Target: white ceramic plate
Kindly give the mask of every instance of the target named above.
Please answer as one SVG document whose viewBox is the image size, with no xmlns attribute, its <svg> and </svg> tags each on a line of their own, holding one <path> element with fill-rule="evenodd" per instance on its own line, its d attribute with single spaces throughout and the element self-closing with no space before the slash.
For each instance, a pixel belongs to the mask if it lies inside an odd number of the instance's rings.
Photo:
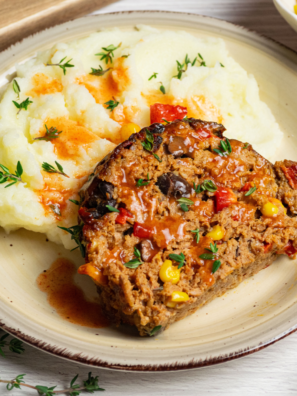
<svg viewBox="0 0 297 396">
<path fill-rule="evenodd" d="M 297 330 L 297 263 L 284 257 L 279 259 L 273 265 L 198 311 L 197 313 L 173 325 L 165 332 L 156 338 L 139 338 L 134 330 L 125 326 L 97 329 L 77 326 L 61 319 L 47 303 L 45 294 L 39 291 L 35 281 L 42 270 L 47 269 L 56 258 L 62 256 L 70 258 L 78 265 L 82 260 L 76 252 L 69 253 L 60 246 L 44 241 L 46 236 L 21 230 L 7 236 L 0 229 L 0 315 L 2 328 L 21 339 L 43 350 L 60 357 L 90 365 L 113 369 L 143 371 L 181 370 L 219 363 L 254 352 Z M 106 14 L 83 18 L 55 27 L 28 38 L 0 54 L 0 86 L 4 85 L 14 71 L 13 64 L 27 59 L 40 49 L 52 46 L 55 42 L 69 40 L 79 36 L 84 36 L 100 28 L 116 26 L 129 29 L 137 23 L 151 24 L 160 28 L 186 30 L 197 36 L 208 36 L 223 37 L 231 54 L 248 72 L 254 73 L 259 84 L 261 97 L 271 108 L 284 133 L 284 138 L 275 159 L 287 158 L 297 160 L 297 110 L 297 54 L 287 48 L 247 30 L 226 22 L 197 15 L 163 12 L 128 12 L 126 13 Z M 95 287 L 87 277 L 77 276 L 77 280 L 92 299 L 95 295 Z"/>
</svg>

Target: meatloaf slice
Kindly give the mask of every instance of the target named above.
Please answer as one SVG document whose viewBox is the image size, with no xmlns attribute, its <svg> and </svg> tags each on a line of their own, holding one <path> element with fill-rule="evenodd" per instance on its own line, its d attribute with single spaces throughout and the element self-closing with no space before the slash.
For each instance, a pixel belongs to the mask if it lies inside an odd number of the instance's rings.
<svg viewBox="0 0 297 396">
<path fill-rule="evenodd" d="M 286 253 L 291 257 L 295 256 L 297 245 L 296 219 L 292 215 L 296 213 L 295 197 L 291 202 L 287 191 L 296 196 L 281 165 L 276 165 L 276 173 L 273 165 L 252 149 L 250 144 L 223 138 L 224 127 L 218 124 L 189 118 L 166 124 L 154 124 L 133 135 L 98 164 L 90 179 L 81 192 L 82 203 L 78 213 L 83 224 L 82 241 L 86 248 L 86 264 L 80 267 L 79 272 L 90 275 L 97 285 L 103 306 L 108 316 L 118 323 L 123 322 L 136 325 L 141 336 L 150 335 L 167 328 L 170 324 L 196 311 L 199 307 L 237 285 L 243 280 L 271 264 L 279 254 Z"/>
</svg>

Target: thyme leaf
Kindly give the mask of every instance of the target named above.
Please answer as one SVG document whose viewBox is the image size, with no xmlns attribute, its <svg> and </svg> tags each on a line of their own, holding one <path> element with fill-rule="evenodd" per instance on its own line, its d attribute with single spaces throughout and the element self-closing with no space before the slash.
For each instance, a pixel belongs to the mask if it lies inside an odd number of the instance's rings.
<svg viewBox="0 0 297 396">
<path fill-rule="evenodd" d="M 214 149 L 212 150 L 221 156 L 226 156 L 232 152 L 232 148 L 230 142 L 228 138 L 226 138 L 226 141 L 222 140 L 220 142 L 221 151 L 220 149 Z"/>
<path fill-rule="evenodd" d="M 110 210 L 108 211 L 120 213 L 120 211 L 116 208 L 112 206 L 108 205 L 105 206 Z"/>
<path fill-rule="evenodd" d="M 45 135 L 40 137 L 34 138 L 34 140 L 41 140 L 50 141 L 59 137 L 59 135 L 63 132 L 61 131 L 58 132 L 58 131 L 56 127 L 50 127 L 50 129 L 49 130 L 46 124 L 45 125 L 46 132 Z"/>
<path fill-rule="evenodd" d="M 221 265 L 221 261 L 219 260 L 215 260 L 213 264 L 212 271 L 213 274 L 218 270 Z"/>
<path fill-rule="evenodd" d="M 148 81 L 152 80 L 153 78 L 157 78 L 158 73 L 154 72 L 148 79 Z"/>
<path fill-rule="evenodd" d="M 163 326 L 160 325 L 156 326 L 150 331 L 149 336 L 153 336 L 157 333 L 159 332 L 159 331 L 162 327 Z"/>
<path fill-rule="evenodd" d="M 112 111 L 118 106 L 120 102 L 116 101 L 114 97 L 113 96 L 113 100 L 110 100 L 104 103 L 104 104 L 108 106 L 106 108 L 110 110 L 111 111 Z"/>
<path fill-rule="evenodd" d="M 101 65 L 99 65 L 98 69 L 92 68 L 91 67 L 92 72 L 88 74 L 98 76 L 102 76 L 110 70 L 112 69 L 110 68 L 108 68 L 104 70 L 103 69 Z"/>
<path fill-rule="evenodd" d="M 149 178 L 149 172 L 147 175 L 147 181 L 144 181 L 144 179 L 139 179 L 136 184 L 137 187 L 140 187 L 148 185 L 150 183 Z"/>
<path fill-rule="evenodd" d="M 72 251 L 77 249 L 79 247 L 82 257 L 85 257 L 85 246 L 82 244 L 80 239 L 82 231 L 84 224 L 82 223 L 83 224 L 73 226 L 68 228 L 59 226 L 57 227 L 67 232 L 71 235 L 71 240 L 74 240 L 77 244 L 78 246 L 75 248 L 70 251 Z"/>
<path fill-rule="evenodd" d="M 249 190 L 245 195 L 245 196 L 249 196 L 253 194 L 257 189 L 257 187 L 255 186 L 249 189 Z"/>
<path fill-rule="evenodd" d="M 206 67 L 206 64 L 204 59 L 200 53 L 198 53 L 198 57 L 200 58 L 200 61 L 198 60 L 200 62 L 200 66 Z"/>
<path fill-rule="evenodd" d="M 179 269 L 184 265 L 185 257 L 183 253 L 179 253 L 181 254 L 169 254 L 169 256 L 168 257 L 173 260 L 177 262 L 178 264 L 179 262 L 178 269 Z"/>
<path fill-rule="evenodd" d="M 159 83 L 161 84 L 159 90 L 160 88 L 160 90 L 164 95 L 166 93 L 165 88 L 162 82 Z"/>
<path fill-rule="evenodd" d="M 68 60 L 68 61 L 63 64 L 62 62 L 68 57 L 66 55 L 65 57 L 61 59 L 59 63 L 55 64 L 46 64 L 46 66 L 56 66 L 60 67 L 63 71 L 63 74 L 66 75 L 67 69 L 67 68 L 71 68 L 75 66 L 69 63 L 72 61 L 72 58 Z"/>
<path fill-rule="evenodd" d="M 122 43 L 121 42 L 118 46 L 114 46 L 113 43 L 106 47 L 102 47 L 103 52 L 101 52 L 97 54 L 94 55 L 96 56 L 100 56 L 100 60 L 104 60 L 106 64 L 114 62 L 113 61 L 114 55 L 114 51 L 120 47 Z"/>
<path fill-rule="evenodd" d="M 193 185 L 194 189 L 197 194 L 201 193 L 203 191 L 215 192 L 217 189 L 217 188 L 213 181 L 209 179 L 210 180 L 204 180 L 201 184 L 196 186 L 194 182 Z"/>
<path fill-rule="evenodd" d="M 200 230 L 198 229 L 194 230 L 191 230 L 191 232 L 197 234 L 195 235 L 196 241 L 197 245 L 198 244 L 200 239 Z"/>
<path fill-rule="evenodd" d="M 15 93 L 17 94 L 19 100 L 19 95 L 21 91 L 21 90 L 17 81 L 17 80 L 14 79 L 13 82 L 12 86 Z"/>
<path fill-rule="evenodd" d="M 61 214 L 60 207 L 56 204 L 49 204 L 48 206 L 50 207 L 53 212 L 59 216 L 61 216 Z"/>
<path fill-rule="evenodd" d="M 6 188 L 9 187 L 17 183 L 18 182 L 23 182 L 22 178 L 21 177 L 23 173 L 23 169 L 21 164 L 20 161 L 18 161 L 15 172 L 15 174 L 11 174 L 8 168 L 5 166 L 1 164 L 0 165 L 0 169 L 1 167 L 2 171 L 0 171 L 0 184 L 10 181 L 12 182 L 4 187 Z"/>
<path fill-rule="evenodd" d="M 128 267 L 126 268 L 134 269 L 138 268 L 139 265 L 143 264 L 143 263 L 141 259 L 141 254 L 139 250 L 135 247 L 134 248 L 134 255 L 136 258 L 137 259 L 133 259 L 126 263 L 124 263 L 124 266 Z"/>
<path fill-rule="evenodd" d="M 17 116 L 23 108 L 24 111 L 25 109 L 26 111 L 28 107 L 32 102 L 33 104 L 33 102 L 29 100 L 29 96 L 28 98 L 25 98 L 27 99 L 20 103 L 19 103 L 15 101 L 12 101 L 17 108 L 18 109 Z"/>
<path fill-rule="evenodd" d="M 57 169 L 52 165 L 48 163 L 44 162 L 43 161 L 42 168 L 43 170 L 48 173 L 56 173 L 64 176 L 68 178 L 70 177 L 64 172 L 64 171 L 62 166 L 56 161 L 55 161 L 57 168 Z"/>
</svg>

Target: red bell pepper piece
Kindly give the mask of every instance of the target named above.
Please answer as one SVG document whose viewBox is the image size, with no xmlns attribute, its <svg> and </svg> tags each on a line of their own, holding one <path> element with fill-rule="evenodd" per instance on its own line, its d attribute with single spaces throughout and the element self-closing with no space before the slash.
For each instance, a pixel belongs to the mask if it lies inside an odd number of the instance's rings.
<svg viewBox="0 0 297 396">
<path fill-rule="evenodd" d="M 78 212 L 78 213 L 84 224 L 91 225 L 95 223 L 96 221 L 93 216 L 92 213 L 93 212 L 88 211 L 85 207 L 81 207 Z"/>
<path fill-rule="evenodd" d="M 297 165 L 294 164 L 289 167 L 284 167 L 286 166 L 281 167 L 281 168 L 285 175 L 288 181 L 290 186 L 294 189 L 297 189 Z"/>
<path fill-rule="evenodd" d="M 231 189 L 227 188 L 218 188 L 216 192 L 215 193 L 215 203 L 216 213 L 220 212 L 220 211 L 226 207 L 230 206 L 232 204 L 237 202 L 237 198 L 236 196 Z"/>
<path fill-rule="evenodd" d="M 150 238 L 151 238 L 154 233 L 154 229 L 138 223 L 136 221 L 134 224 L 133 233 L 136 237 L 149 239 Z"/>
<path fill-rule="evenodd" d="M 115 222 L 118 224 L 122 224 L 122 225 L 126 223 L 128 217 L 132 218 L 133 216 L 129 211 L 124 208 L 119 208 L 120 213 L 117 216 Z"/>
<path fill-rule="evenodd" d="M 274 244 L 270 243 L 264 242 L 264 252 L 267 253 L 270 251 L 273 245 Z"/>
<path fill-rule="evenodd" d="M 297 252 L 297 250 L 293 245 L 292 241 L 289 241 L 287 245 L 284 247 L 284 251 L 288 256 L 293 258 L 293 257 Z"/>
<path fill-rule="evenodd" d="M 253 186 L 254 188 L 254 184 L 250 182 L 246 182 L 244 186 L 242 187 L 240 191 L 249 191 Z"/>
<path fill-rule="evenodd" d="M 183 119 L 187 114 L 187 108 L 182 106 L 175 106 L 166 104 L 154 103 L 156 104 L 150 106 L 150 114 L 151 124 L 156 123 L 160 123 L 164 122 L 163 118 L 164 119 L 168 121 L 173 121 L 177 119 Z"/>
</svg>

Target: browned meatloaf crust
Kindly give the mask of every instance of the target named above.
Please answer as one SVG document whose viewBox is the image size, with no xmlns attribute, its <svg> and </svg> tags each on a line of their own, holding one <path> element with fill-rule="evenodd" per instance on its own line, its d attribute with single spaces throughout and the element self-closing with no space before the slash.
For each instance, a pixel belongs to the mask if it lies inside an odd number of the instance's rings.
<svg viewBox="0 0 297 396">
<path fill-rule="evenodd" d="M 291 161 L 278 162 L 275 167 L 255 151 L 249 144 L 223 138 L 224 127 L 218 124 L 194 119 L 176 120 L 166 125 L 154 124 L 133 135 L 99 163 L 81 193 L 80 222 L 84 223 L 82 235 L 82 241 L 86 248 L 86 263 L 78 272 L 90 275 L 97 284 L 102 303 L 108 316 L 118 323 L 123 322 L 136 325 L 141 336 L 150 335 L 153 329 L 165 329 L 172 323 L 192 313 L 206 303 L 272 263 L 279 254 L 286 253 L 291 257 L 295 256 L 297 245 L 296 219 L 292 216 L 297 213 L 297 197 L 292 169 L 297 165 Z M 160 269 L 169 258 L 172 262 L 172 269 L 180 268 L 178 283 L 162 279 Z M 189 298 L 182 302 L 172 301 L 174 292 L 182 292 Z"/>
</svg>

